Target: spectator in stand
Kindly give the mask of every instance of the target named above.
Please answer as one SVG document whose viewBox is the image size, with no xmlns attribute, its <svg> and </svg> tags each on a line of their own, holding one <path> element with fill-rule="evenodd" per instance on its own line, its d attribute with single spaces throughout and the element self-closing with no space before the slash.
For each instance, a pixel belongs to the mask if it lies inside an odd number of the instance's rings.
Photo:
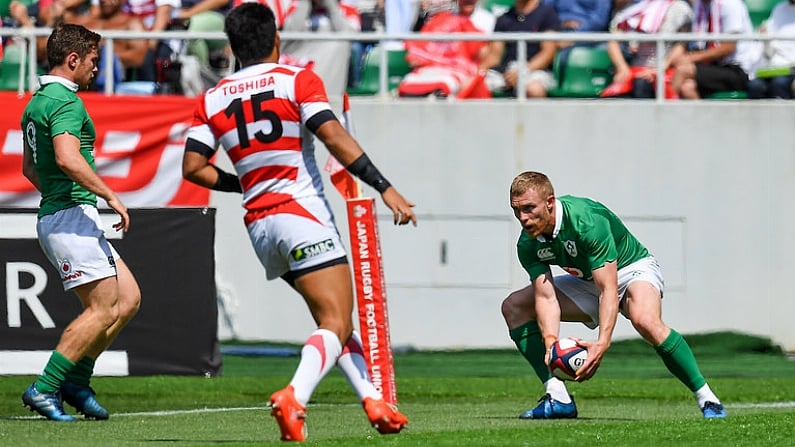
<svg viewBox="0 0 795 447">
<path fill-rule="evenodd" d="M 307 60 L 313 62 L 313 70 L 320 75 L 326 85 L 328 94 L 332 97 L 341 98 L 348 84 L 349 65 L 352 47 L 351 42 L 347 41 L 290 41 L 283 39 L 281 45 L 282 52 L 298 60 Z M 295 0 L 288 12 L 282 28 L 285 31 L 314 32 L 327 32 L 354 33 L 361 31 L 361 19 L 357 9 L 349 4 L 340 2 L 336 0 Z"/>
<path fill-rule="evenodd" d="M 749 80 L 760 63 L 763 49 L 760 42 L 747 40 L 718 42 L 703 40 L 686 45 L 678 43 L 671 52 L 674 69 L 672 86 L 682 99 L 699 99 L 720 91 L 746 91 Z M 694 14 L 693 33 L 706 35 L 711 34 L 752 34 L 754 31 L 747 8 L 742 0 L 694 0 Z"/>
<path fill-rule="evenodd" d="M 124 12 L 138 17 L 142 22 L 146 30 L 157 32 L 165 31 L 174 25 L 172 18 L 181 6 L 181 0 L 125 0 L 122 7 Z M 170 47 L 168 42 L 150 38 L 148 42 L 148 49 L 145 62 L 133 74 L 134 78 L 140 81 L 158 81 L 157 60 L 168 58 L 174 48 Z M 99 6 L 99 0 L 91 0 L 92 5 Z"/>
<path fill-rule="evenodd" d="M 94 31 L 104 30 L 145 31 L 144 25 L 138 16 L 126 14 L 122 11 L 123 0 L 99 0 L 99 15 L 88 15 L 75 17 L 70 23 L 81 25 Z M 114 67 L 116 67 L 114 79 L 117 83 L 123 80 L 127 71 L 140 68 L 145 61 L 148 47 L 146 39 L 114 39 Z M 95 82 L 95 87 L 99 90 L 103 89 L 105 73 L 103 68 L 105 63 L 102 59 L 104 53 L 100 49 L 100 67 Z"/>
<path fill-rule="evenodd" d="M 361 18 L 361 28 L 363 32 L 385 32 L 385 9 L 384 0 L 356 0 L 355 5 Z"/>
<path fill-rule="evenodd" d="M 749 87 L 749 98 L 768 98 L 793 99 L 793 82 L 795 82 L 795 75 L 793 71 L 795 67 L 795 40 L 774 40 L 765 42 L 765 64 L 771 70 L 765 70 L 773 75 L 758 78 L 751 81 Z M 795 0 L 789 0 L 778 3 L 774 8 L 765 24 L 760 28 L 760 32 L 778 35 L 795 35 Z"/>
<path fill-rule="evenodd" d="M 260 3 L 270 8 L 273 12 L 275 16 L 275 22 L 278 30 L 282 29 L 284 22 L 292 4 L 293 4 L 293 0 L 232 0 L 232 8 L 239 6 L 244 3 Z"/>
<path fill-rule="evenodd" d="M 457 0 L 420 0 L 418 10 L 412 28 L 408 31 L 419 32 L 428 20 L 434 15 L 441 12 L 452 12 L 457 10 Z"/>
<path fill-rule="evenodd" d="M 46 27 L 53 28 L 58 20 L 69 24 L 78 17 L 86 15 L 98 15 L 99 11 L 98 7 L 89 7 L 89 3 L 84 0 L 42 0 L 30 3 L 13 0 L 9 4 L 9 12 L 12 25 L 20 27 Z M 41 68 L 48 71 L 46 50 L 47 36 L 37 37 L 37 62 Z"/>
<path fill-rule="evenodd" d="M 560 28 L 561 31 L 583 32 L 607 32 L 611 17 L 613 5 L 612 0 L 544 0 L 544 3 L 553 7 L 557 13 L 561 23 Z"/>
<path fill-rule="evenodd" d="M 526 61 L 517 61 L 517 42 L 493 41 L 489 46 L 490 66 L 496 58 L 498 62 L 496 69 L 490 73 L 488 79 L 489 89 L 493 91 L 507 91 L 516 95 L 520 63 L 526 64 L 528 72 L 525 78 L 523 87 L 528 98 L 539 98 L 547 96 L 547 91 L 556 86 L 550 68 L 558 48 L 558 42 L 550 41 L 536 41 L 526 40 L 527 57 Z M 516 0 L 515 5 L 507 12 L 498 18 L 494 28 L 494 33 L 555 32 L 560 30 L 560 20 L 554 8 L 538 0 Z"/>
<path fill-rule="evenodd" d="M 478 75 L 497 63 L 489 55 L 489 44 L 485 41 L 451 41 L 407 41 L 405 45 L 407 50 L 406 58 L 413 70 L 403 78 L 398 87 L 399 96 L 417 97 L 434 94 L 443 97 L 457 95 L 464 88 L 468 89 L 472 83 L 481 83 L 485 80 Z M 446 11 L 438 12 L 429 18 L 419 32 L 423 33 L 490 33 L 494 23 L 493 15 L 482 9 L 478 13 L 477 0 L 458 0 L 456 11 Z M 489 97 L 485 84 L 476 92 L 483 92 L 466 97 Z M 473 20 L 473 16 L 478 22 L 479 28 Z"/>
<path fill-rule="evenodd" d="M 188 32 L 208 32 L 215 31 L 222 32 L 225 15 L 232 6 L 232 0 L 182 0 L 182 5 L 176 14 L 177 19 L 188 22 Z M 228 68 L 228 46 L 226 40 L 212 40 L 194 39 L 188 43 L 187 53 L 197 57 L 202 65 L 216 69 L 223 69 Z"/>
<path fill-rule="evenodd" d="M 412 27 L 417 17 L 418 4 L 433 0 L 384 0 L 385 22 L 385 30 L 387 34 L 404 34 L 412 31 Z M 384 45 L 389 49 L 402 49 L 404 45 L 400 41 L 389 41 Z M 449 3 L 453 3 L 453 0 L 440 0 Z"/>
<path fill-rule="evenodd" d="M 608 53 L 616 71 L 611 85 L 603 92 L 601 96 L 617 96 L 624 95 L 635 98 L 655 98 L 655 83 L 658 64 L 662 63 L 665 71 L 669 70 L 671 61 L 668 56 L 675 42 L 665 42 L 665 54 L 657 55 L 657 42 L 627 42 L 611 41 L 607 45 Z M 611 21 L 610 32 L 617 33 L 669 34 L 679 32 L 688 32 L 692 26 L 693 12 L 689 3 L 682 0 L 643 0 L 631 5 L 618 12 Z M 674 92 L 669 88 L 668 97 L 673 97 Z"/>
<path fill-rule="evenodd" d="M 385 28 L 384 4 L 384 0 L 360 0 L 352 1 L 348 0 L 347 2 L 355 6 L 360 16 L 362 32 L 384 32 Z M 364 61 L 366 54 L 379 42 L 375 40 L 363 40 L 359 41 L 351 42 L 351 61 L 348 74 L 348 80 L 347 87 L 352 88 L 359 87 Z"/>
</svg>

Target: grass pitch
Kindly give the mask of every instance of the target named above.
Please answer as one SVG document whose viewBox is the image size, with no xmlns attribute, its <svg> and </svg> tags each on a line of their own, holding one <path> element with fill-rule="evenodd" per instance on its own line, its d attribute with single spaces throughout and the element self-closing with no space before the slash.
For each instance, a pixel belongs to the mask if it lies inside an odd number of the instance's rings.
<svg viewBox="0 0 795 447">
<path fill-rule="evenodd" d="M 795 363 L 766 340 L 740 334 L 686 335 L 710 384 L 726 405 L 730 417 L 724 420 L 704 420 L 687 388 L 671 377 L 651 348 L 639 340 L 615 342 L 594 379 L 582 384 L 570 383 L 569 389 L 577 401 L 580 416 L 577 420 L 519 421 L 517 414 L 533 406 L 543 391 L 529 366 L 515 350 L 482 350 L 447 352 L 418 352 L 395 355 L 400 409 L 410 417 L 409 429 L 398 435 L 381 436 L 370 427 L 358 402 L 342 376 L 335 371 L 319 385 L 308 408 L 309 445 L 326 446 L 642 446 L 795 446 Z M 254 446 L 280 445 L 278 429 L 265 406 L 268 395 L 288 383 L 298 358 L 257 358 L 226 356 L 223 377 L 213 378 L 159 376 L 155 377 L 95 378 L 93 384 L 101 401 L 113 414 L 108 422 L 54 423 L 41 419 L 21 406 L 20 395 L 35 377 L 0 377 L 0 446 L 16 447 L 49 445 L 70 446 Z"/>
</svg>

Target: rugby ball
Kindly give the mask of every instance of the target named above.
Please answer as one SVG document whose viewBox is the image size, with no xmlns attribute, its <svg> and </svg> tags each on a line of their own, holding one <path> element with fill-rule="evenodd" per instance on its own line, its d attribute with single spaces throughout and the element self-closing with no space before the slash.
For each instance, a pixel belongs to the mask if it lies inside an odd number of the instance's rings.
<svg viewBox="0 0 795 447">
<path fill-rule="evenodd" d="M 579 345 L 579 339 L 571 337 L 565 337 L 557 340 L 551 347 L 549 367 L 551 373 L 556 377 L 562 380 L 574 380 L 577 371 L 585 362 L 587 358 L 587 350 Z"/>
</svg>

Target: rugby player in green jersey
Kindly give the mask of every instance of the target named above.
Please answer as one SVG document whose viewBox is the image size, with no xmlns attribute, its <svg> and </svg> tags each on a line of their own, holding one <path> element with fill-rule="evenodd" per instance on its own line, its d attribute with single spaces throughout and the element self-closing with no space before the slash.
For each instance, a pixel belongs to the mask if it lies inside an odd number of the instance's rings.
<svg viewBox="0 0 795 447">
<path fill-rule="evenodd" d="M 548 368 L 549 349 L 559 336 L 560 321 L 581 322 L 592 329 L 599 327 L 598 340 L 580 342 L 588 351 L 588 359 L 577 372 L 576 381 L 586 381 L 594 375 L 609 347 L 619 311 L 629 319 L 635 329 L 655 350 L 671 373 L 692 391 L 705 418 L 721 418 L 726 416 L 726 411 L 703 377 L 691 349 L 680 334 L 666 325 L 661 318 L 661 303 L 664 286 L 661 269 L 656 260 L 630 232 L 616 215 L 600 203 L 586 198 L 567 196 L 556 197 L 548 176 L 538 172 L 523 172 L 513 180 L 510 190 L 511 207 L 523 230 L 517 243 L 518 258 L 530 277 L 530 285 L 509 295 L 502 304 L 502 312 L 512 339 L 544 385 L 546 392 L 536 407 L 521 414 L 519 418 L 532 419 L 573 418 L 577 416 L 576 405 L 562 381 L 552 376 Z M 553 276 L 550 265 L 558 266 L 568 273 Z"/>
<path fill-rule="evenodd" d="M 41 194 L 37 225 L 38 240 L 46 256 L 59 272 L 64 289 L 74 291 L 81 301 L 83 312 L 72 321 L 64 331 L 41 375 L 22 395 L 24 405 L 53 421 L 76 421 L 75 417 L 64 412 L 63 401 L 73 406 L 88 419 L 107 419 L 110 413 L 96 401 L 94 391 L 89 385 L 97 357 L 107 348 L 127 322 L 136 314 L 140 304 L 140 289 L 132 273 L 105 237 L 97 209 L 97 196 L 101 197 L 121 218 L 113 227 L 118 231 L 128 231 L 130 222 L 126 206 L 95 172 L 94 155 L 95 127 L 76 91 L 80 88 L 86 88 L 96 74 L 100 36 L 79 25 L 64 24 L 56 26 L 47 40 L 47 56 L 50 69 L 49 74 L 40 77 L 41 88 L 33 94 L 22 116 L 21 125 L 24 135 L 23 173 Z"/>
</svg>

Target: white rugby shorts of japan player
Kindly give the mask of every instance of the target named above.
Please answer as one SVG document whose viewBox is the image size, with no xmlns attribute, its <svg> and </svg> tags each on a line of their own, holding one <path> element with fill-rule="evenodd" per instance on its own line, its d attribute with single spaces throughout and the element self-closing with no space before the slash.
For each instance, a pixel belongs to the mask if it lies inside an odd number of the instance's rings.
<svg viewBox="0 0 795 447">
<path fill-rule="evenodd" d="M 266 278 L 270 280 L 280 277 L 289 271 L 294 271 L 308 268 L 346 256 L 346 252 L 334 222 L 333 216 L 324 199 L 317 197 L 308 197 L 277 206 L 274 213 L 250 223 L 247 228 L 255 251 L 266 271 Z M 299 215 L 295 210 L 303 210 Z M 283 212 L 277 208 L 283 208 Z"/>
</svg>

